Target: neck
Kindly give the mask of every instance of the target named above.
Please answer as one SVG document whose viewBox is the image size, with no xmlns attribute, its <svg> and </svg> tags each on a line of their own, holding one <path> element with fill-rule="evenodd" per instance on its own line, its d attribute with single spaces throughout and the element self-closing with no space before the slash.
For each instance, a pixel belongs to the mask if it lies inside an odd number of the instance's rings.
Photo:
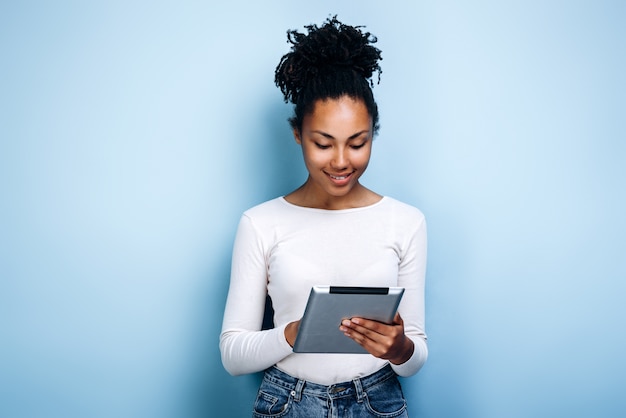
<svg viewBox="0 0 626 418">
<path fill-rule="evenodd" d="M 336 196 L 321 193 L 308 181 L 284 198 L 289 202 L 299 206 L 329 210 L 336 210 L 357 208 L 371 205 L 379 201 L 382 197 L 358 183 L 346 195 Z"/>
</svg>

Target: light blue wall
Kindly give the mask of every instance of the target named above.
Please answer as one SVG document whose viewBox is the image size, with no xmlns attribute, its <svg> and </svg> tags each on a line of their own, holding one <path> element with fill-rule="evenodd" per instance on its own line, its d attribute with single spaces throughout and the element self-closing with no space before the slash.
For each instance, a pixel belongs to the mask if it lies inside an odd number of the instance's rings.
<svg viewBox="0 0 626 418">
<path fill-rule="evenodd" d="M 622 417 L 626 410 L 626 339 L 623 322 L 626 317 L 625 221 L 626 7 L 620 1 L 577 1 L 375 2 L 371 1 L 73 2 L 2 2 L 0 13 L 0 417 L 180 418 L 249 416 L 259 376 L 229 377 L 221 366 L 217 344 L 228 281 L 230 250 L 239 214 L 252 205 L 292 190 L 306 177 L 285 119 L 291 114 L 273 83 L 273 69 L 288 47 L 284 32 L 335 14 L 349 23 L 366 25 L 379 39 L 384 54 L 382 82 L 376 89 L 382 125 L 365 185 L 420 207 L 430 221 L 427 305 L 430 358 L 422 372 L 404 382 L 412 416 L 425 418 Z"/>
</svg>

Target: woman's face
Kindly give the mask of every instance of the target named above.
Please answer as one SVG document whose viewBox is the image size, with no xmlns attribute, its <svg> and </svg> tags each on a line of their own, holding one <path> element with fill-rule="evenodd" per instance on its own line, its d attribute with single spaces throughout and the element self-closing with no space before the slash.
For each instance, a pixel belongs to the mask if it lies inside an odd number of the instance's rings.
<svg viewBox="0 0 626 418">
<path fill-rule="evenodd" d="M 305 186 L 321 204 L 335 201 L 347 203 L 358 193 L 360 188 L 359 179 L 367 167 L 369 162 L 373 137 L 372 120 L 363 101 L 344 96 L 337 99 L 318 100 L 312 112 L 304 117 L 301 132 L 294 131 L 295 139 L 302 147 L 305 164 L 309 173 L 309 177 Z"/>
</svg>

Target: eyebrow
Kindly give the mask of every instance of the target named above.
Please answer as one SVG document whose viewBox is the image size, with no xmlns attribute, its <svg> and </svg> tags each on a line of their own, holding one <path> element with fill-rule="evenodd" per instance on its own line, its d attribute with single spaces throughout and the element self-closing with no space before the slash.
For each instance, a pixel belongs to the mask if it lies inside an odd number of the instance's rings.
<svg viewBox="0 0 626 418">
<path fill-rule="evenodd" d="M 337 139 L 333 136 L 325 132 L 317 130 L 315 130 L 310 132 L 315 133 L 323 136 L 328 139 L 334 140 Z M 350 136 L 348 139 L 349 140 L 355 139 L 359 137 L 364 134 L 369 134 L 371 130 L 364 130 L 356 133 Z"/>
</svg>

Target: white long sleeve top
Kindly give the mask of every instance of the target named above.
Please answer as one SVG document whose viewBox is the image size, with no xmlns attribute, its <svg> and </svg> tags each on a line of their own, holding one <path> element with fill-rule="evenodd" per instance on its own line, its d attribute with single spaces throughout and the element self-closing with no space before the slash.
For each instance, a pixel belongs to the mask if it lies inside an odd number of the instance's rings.
<svg viewBox="0 0 626 418">
<path fill-rule="evenodd" d="M 294 353 L 283 335 L 287 323 L 301 319 L 311 289 L 313 285 L 404 287 L 405 292 L 398 310 L 404 321 L 405 333 L 413 342 L 415 347 L 412 357 L 401 365 L 391 365 L 399 376 L 414 375 L 426 361 L 427 351 L 424 317 L 424 294 L 426 259 L 426 224 L 423 214 L 417 209 L 386 196 L 371 206 L 341 210 L 327 210 L 296 206 L 279 197 L 249 209 L 241 217 L 234 245 L 230 283 L 220 339 L 222 361 L 227 371 L 234 375 L 257 372 L 274 365 L 292 376 L 325 385 L 335 384 L 371 374 L 385 366 L 389 362 L 367 354 L 326 354 Z M 275 329 L 261 330 L 267 293 L 273 302 Z"/>
</svg>

